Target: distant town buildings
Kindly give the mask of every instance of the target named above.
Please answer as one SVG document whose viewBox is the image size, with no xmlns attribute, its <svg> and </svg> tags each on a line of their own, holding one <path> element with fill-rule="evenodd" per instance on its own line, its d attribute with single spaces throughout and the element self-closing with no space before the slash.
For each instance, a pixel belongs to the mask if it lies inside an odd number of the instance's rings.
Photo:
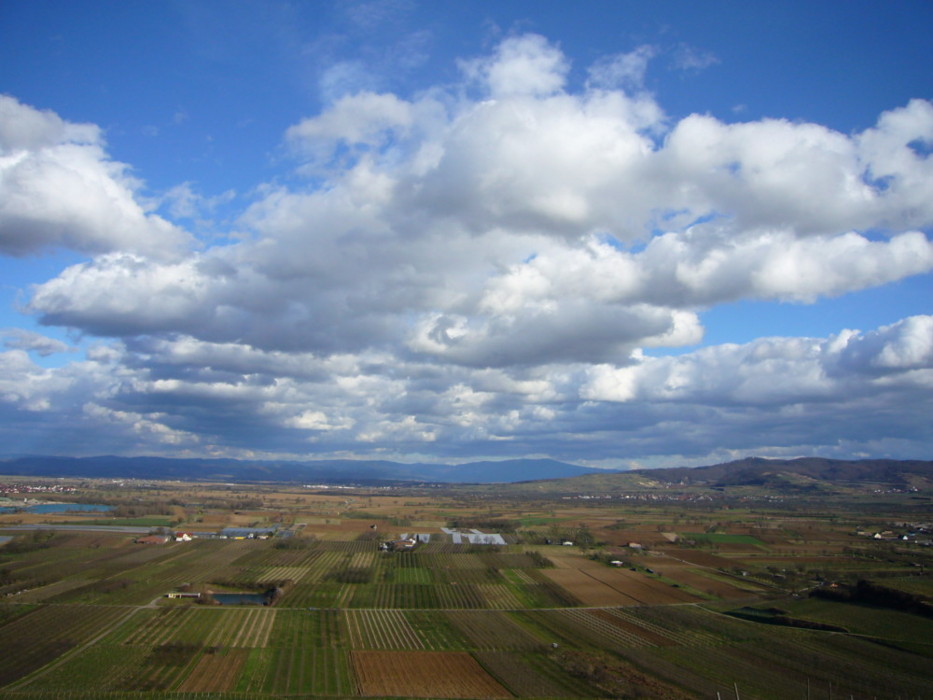
<svg viewBox="0 0 933 700">
<path fill-rule="evenodd" d="M 74 493 L 78 490 L 74 487 L 66 486 L 60 484 L 0 483 L 0 496 L 4 496 L 9 497 L 14 495 L 29 494 L 57 494 Z"/>
</svg>

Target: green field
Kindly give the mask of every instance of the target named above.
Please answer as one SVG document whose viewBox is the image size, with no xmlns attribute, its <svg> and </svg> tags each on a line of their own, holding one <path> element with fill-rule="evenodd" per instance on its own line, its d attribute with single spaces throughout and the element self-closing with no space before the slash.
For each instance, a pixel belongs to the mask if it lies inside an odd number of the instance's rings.
<svg viewBox="0 0 933 700">
<path fill-rule="evenodd" d="M 776 607 L 786 610 L 790 617 L 818 622 L 840 627 L 854 634 L 890 641 L 925 642 L 930 644 L 929 654 L 933 655 L 933 619 L 900 611 L 862 605 L 842 603 L 812 598 L 797 600 L 775 602 Z"/>
<path fill-rule="evenodd" d="M 765 544 L 758 539 L 750 535 L 717 533 L 682 533 L 681 537 L 688 540 L 693 540 L 699 543 L 720 544 L 737 544 L 750 545 L 765 548 Z"/>
<path fill-rule="evenodd" d="M 72 521 L 66 524 L 79 525 L 119 526 L 146 527 L 157 528 L 162 527 L 169 528 L 172 524 L 172 519 L 167 517 L 128 517 L 126 518 L 119 518 L 95 519 Z"/>
</svg>

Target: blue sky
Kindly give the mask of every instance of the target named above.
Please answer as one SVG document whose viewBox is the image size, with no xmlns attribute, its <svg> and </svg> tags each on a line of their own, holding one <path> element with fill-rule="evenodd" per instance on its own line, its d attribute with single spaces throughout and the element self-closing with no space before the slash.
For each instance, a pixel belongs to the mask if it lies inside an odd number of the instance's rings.
<svg viewBox="0 0 933 700">
<path fill-rule="evenodd" d="M 216 455 L 238 457 L 366 457 L 445 460 L 537 456 L 612 467 L 699 464 L 747 455 L 929 458 L 933 363 L 933 192 L 930 3 L 649 3 L 205 2 L 10 2 L 0 5 L 0 430 L 8 453 Z"/>
</svg>

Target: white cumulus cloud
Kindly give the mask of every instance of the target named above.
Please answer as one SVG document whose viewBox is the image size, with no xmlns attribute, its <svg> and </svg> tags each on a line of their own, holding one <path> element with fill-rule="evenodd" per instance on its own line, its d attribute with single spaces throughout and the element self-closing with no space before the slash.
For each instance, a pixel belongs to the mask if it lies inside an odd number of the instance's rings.
<svg viewBox="0 0 933 700">
<path fill-rule="evenodd" d="M 931 320 L 919 315 L 873 331 L 842 331 L 829 338 L 775 338 L 689 350 L 703 340 L 702 312 L 718 304 L 747 300 L 806 304 L 933 271 L 933 162 L 918 145 L 933 141 L 933 106 L 924 99 L 893 107 L 862 133 L 845 134 L 820 124 L 770 119 L 731 123 L 698 113 L 674 122 L 640 85 L 654 50 L 647 47 L 595 61 L 581 87 L 570 83 L 570 58 L 540 35 L 509 37 L 488 55 L 462 61 L 460 82 L 407 96 L 368 89 L 345 95 L 293 124 L 282 136 L 301 176 L 260 185 L 235 224 L 249 236 L 192 252 L 181 229 L 141 208 L 127 167 L 108 159 L 99 131 L 5 98 L 0 103 L 0 252 L 19 255 L 61 245 L 94 255 L 34 287 L 26 307 L 40 322 L 107 339 L 82 361 L 51 371 L 32 365 L 26 351 L 54 347 L 31 336 L 14 338 L 1 366 L 5 406 L 48 406 L 77 426 L 121 426 L 123 438 L 220 454 L 246 450 L 298 454 L 310 444 L 333 455 L 361 449 L 433 454 L 549 454 L 571 459 L 582 444 L 595 459 L 618 453 L 620 439 L 633 454 L 705 455 L 717 449 L 774 448 L 894 439 L 917 445 L 929 436 L 903 406 L 929 404 Z M 186 184 L 170 195 L 179 216 L 197 212 L 195 192 Z"/>
<path fill-rule="evenodd" d="M 55 114 L 25 105 L 10 96 L 0 95 L 0 253 L 17 256 L 31 255 L 50 248 L 63 247 L 89 253 L 127 250 L 161 258 L 175 255 L 190 242 L 187 234 L 161 217 L 147 212 L 136 198 L 137 184 L 125 165 L 108 159 L 100 130 L 95 125 L 67 123 Z"/>
</svg>

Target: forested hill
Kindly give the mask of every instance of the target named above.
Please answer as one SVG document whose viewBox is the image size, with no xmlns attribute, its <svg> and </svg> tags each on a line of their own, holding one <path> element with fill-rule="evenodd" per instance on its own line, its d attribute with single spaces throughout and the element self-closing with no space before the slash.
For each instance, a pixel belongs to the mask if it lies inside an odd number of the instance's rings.
<svg viewBox="0 0 933 700">
<path fill-rule="evenodd" d="M 787 460 L 752 457 L 744 459 L 715 465 L 691 468 L 682 467 L 657 470 L 636 470 L 631 472 L 663 483 L 672 484 L 720 486 L 765 485 L 796 476 L 811 480 L 836 484 L 851 484 L 867 482 L 906 487 L 910 485 L 912 478 L 933 479 L 933 461 L 867 460 L 848 461 L 819 458 L 802 458 Z"/>
<path fill-rule="evenodd" d="M 933 493 L 933 461 L 865 460 L 835 460 L 819 458 L 803 458 L 786 460 L 751 457 L 745 459 L 707 466 L 633 470 L 622 472 L 593 474 L 558 480 L 540 480 L 501 487 L 511 492 L 519 491 L 540 494 L 610 494 L 616 492 L 648 492 L 662 490 L 669 494 L 680 491 L 695 493 L 706 491 L 727 491 L 737 494 L 747 494 L 752 490 L 776 495 L 854 493 L 868 494 L 878 492 L 923 492 L 924 498 Z"/>
</svg>

